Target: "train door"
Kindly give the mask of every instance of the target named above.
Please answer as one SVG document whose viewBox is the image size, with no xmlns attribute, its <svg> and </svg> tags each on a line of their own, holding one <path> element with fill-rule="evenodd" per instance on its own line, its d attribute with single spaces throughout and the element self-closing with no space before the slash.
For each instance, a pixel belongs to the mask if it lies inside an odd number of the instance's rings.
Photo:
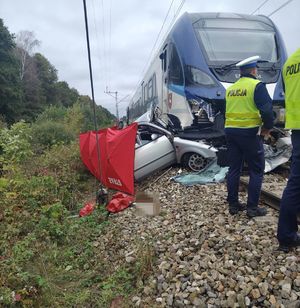
<svg viewBox="0 0 300 308">
<path fill-rule="evenodd" d="M 166 44 L 163 49 L 163 51 L 160 55 L 161 65 L 162 74 L 161 75 L 161 104 L 162 116 L 165 121 L 167 117 L 167 113 L 169 113 L 168 102 L 168 69 L 167 71 L 168 65 L 168 44 Z"/>
<path fill-rule="evenodd" d="M 186 98 L 185 90 L 184 85 L 184 77 L 183 68 L 180 57 L 175 44 L 170 43 L 168 47 L 168 76 L 168 85 L 167 83 L 168 91 L 168 112 L 178 117 L 180 120 L 183 127 L 189 126 L 192 124 L 193 118 L 190 107 Z"/>
</svg>

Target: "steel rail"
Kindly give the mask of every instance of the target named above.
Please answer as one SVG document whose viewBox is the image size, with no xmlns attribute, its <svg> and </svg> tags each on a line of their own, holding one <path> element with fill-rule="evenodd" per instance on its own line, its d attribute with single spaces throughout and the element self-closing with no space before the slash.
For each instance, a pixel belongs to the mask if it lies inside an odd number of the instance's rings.
<svg viewBox="0 0 300 308">
<path fill-rule="evenodd" d="M 280 197 L 272 192 L 264 188 L 262 188 L 261 191 L 261 199 L 265 204 L 274 209 L 278 211 L 279 211 L 280 207 L 281 197 Z M 246 187 L 248 186 L 248 179 L 241 178 L 240 181 L 241 184 Z M 297 222 L 298 220 L 298 224 L 300 224 L 300 217 L 298 214 Z"/>
</svg>

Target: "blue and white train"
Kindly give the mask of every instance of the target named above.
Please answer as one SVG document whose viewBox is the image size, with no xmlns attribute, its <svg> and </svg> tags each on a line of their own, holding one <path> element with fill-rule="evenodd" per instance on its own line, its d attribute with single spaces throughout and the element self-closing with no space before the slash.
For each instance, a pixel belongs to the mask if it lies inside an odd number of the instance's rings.
<svg viewBox="0 0 300 308">
<path fill-rule="evenodd" d="M 181 127 L 187 138 L 194 139 L 204 138 L 203 132 L 210 134 L 224 127 L 225 97 L 226 88 L 236 81 L 239 77 L 239 71 L 234 64 L 248 57 L 255 55 L 259 55 L 261 59 L 258 70 L 258 78 L 265 83 L 273 102 L 274 112 L 276 116 L 276 125 L 281 126 L 284 122 L 284 95 L 280 71 L 287 57 L 285 46 L 282 38 L 276 26 L 268 17 L 260 15 L 249 15 L 230 13 L 184 13 L 178 20 L 172 28 L 160 49 L 158 54 L 153 60 L 127 109 L 127 122 L 136 120 L 154 106 L 158 106 L 162 111 L 163 115 L 171 114 L 180 120 Z"/>
</svg>

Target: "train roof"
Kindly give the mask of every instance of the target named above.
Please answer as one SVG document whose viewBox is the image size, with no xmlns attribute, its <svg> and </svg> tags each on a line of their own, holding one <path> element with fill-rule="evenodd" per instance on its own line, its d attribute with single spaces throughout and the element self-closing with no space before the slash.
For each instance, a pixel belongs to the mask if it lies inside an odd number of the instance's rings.
<svg viewBox="0 0 300 308">
<path fill-rule="evenodd" d="M 196 22 L 200 19 L 205 19 L 212 18 L 219 19 L 217 18 L 224 19 L 241 19 L 254 21 L 258 21 L 266 23 L 271 26 L 273 26 L 273 22 L 267 17 L 263 15 L 251 15 L 247 14 L 231 13 L 224 13 L 218 12 L 212 13 L 214 12 L 206 13 L 187 13 L 187 11 L 184 15 L 186 14 L 189 18 L 192 23 Z"/>
</svg>

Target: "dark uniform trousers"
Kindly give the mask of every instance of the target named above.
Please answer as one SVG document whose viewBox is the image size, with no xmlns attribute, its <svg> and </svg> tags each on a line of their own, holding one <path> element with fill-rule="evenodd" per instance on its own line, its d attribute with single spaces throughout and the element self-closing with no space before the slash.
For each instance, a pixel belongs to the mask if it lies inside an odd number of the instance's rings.
<svg viewBox="0 0 300 308">
<path fill-rule="evenodd" d="M 248 190 L 247 210 L 257 209 L 262 184 L 265 165 L 263 143 L 261 137 L 257 135 L 251 136 L 242 136 L 227 134 L 226 136 L 228 145 L 229 163 L 229 170 L 227 178 L 227 186 L 228 194 L 227 201 L 231 204 L 238 202 L 239 182 L 244 160 L 248 163 L 249 175 L 250 176 Z"/>
<path fill-rule="evenodd" d="M 285 244 L 294 241 L 297 235 L 298 228 L 297 221 L 297 216 L 300 212 L 300 130 L 292 130 L 292 143 L 293 147 L 292 154 L 291 173 L 286 187 L 283 194 L 280 207 L 281 207 L 280 211 L 277 237 L 279 242 Z"/>
</svg>

